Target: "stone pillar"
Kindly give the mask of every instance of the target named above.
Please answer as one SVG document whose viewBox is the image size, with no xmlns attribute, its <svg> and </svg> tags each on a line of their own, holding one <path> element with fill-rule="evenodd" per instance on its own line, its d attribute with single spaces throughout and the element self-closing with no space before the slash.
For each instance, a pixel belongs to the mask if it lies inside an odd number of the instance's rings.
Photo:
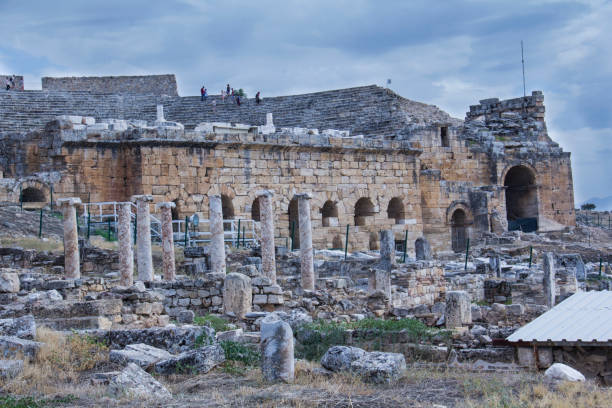
<svg viewBox="0 0 612 408">
<path fill-rule="evenodd" d="M 555 306 L 556 290 L 556 275 L 554 257 L 553 253 L 548 252 L 543 255 L 543 267 L 544 273 L 543 284 L 544 294 L 547 306 L 551 308 Z"/>
<path fill-rule="evenodd" d="M 211 271 L 214 273 L 226 273 L 225 247 L 224 236 L 222 205 L 222 200 L 220 195 L 209 195 L 209 217 L 211 237 L 210 252 L 210 257 Z"/>
<path fill-rule="evenodd" d="M 162 245 L 163 267 L 163 274 L 164 280 L 171 281 L 175 280 L 176 276 L 173 230 L 172 223 L 172 210 L 176 205 L 172 202 L 163 202 L 156 204 L 156 208 L 161 210 L 161 224 Z"/>
<path fill-rule="evenodd" d="M 380 265 L 383 270 L 389 271 L 396 266 L 395 251 L 395 246 L 394 235 L 392 230 L 384 230 L 380 232 Z"/>
<path fill-rule="evenodd" d="M 501 278 L 501 263 L 500 258 L 499 256 L 496 256 L 489 258 L 489 262 L 491 269 L 493 273 L 497 278 Z"/>
<path fill-rule="evenodd" d="M 128 287 L 133 285 L 133 271 L 134 267 L 132 235 L 131 220 L 131 202 L 120 203 L 119 209 L 118 230 L 120 275 L 120 285 Z"/>
<path fill-rule="evenodd" d="M 472 320 L 471 313 L 471 296 L 465 291 L 450 291 L 446 293 L 446 300 L 445 323 L 447 329 L 452 329 L 457 327 L 461 327 L 465 324 L 471 324 Z"/>
<path fill-rule="evenodd" d="M 427 239 L 423 237 L 418 237 L 415 242 L 415 254 L 417 260 L 432 260 L 431 248 L 429 243 Z"/>
<path fill-rule="evenodd" d="M 292 382 L 294 379 L 294 347 L 292 330 L 289 324 L 271 316 L 263 319 L 261 323 L 261 334 L 262 368 L 263 375 L 266 380 L 272 382 Z"/>
<path fill-rule="evenodd" d="M 312 235 L 310 209 L 310 201 L 312 197 L 308 192 L 303 194 L 297 194 L 298 204 L 299 227 L 300 241 L 301 271 L 301 284 L 303 289 L 313 291 L 315 288 L 315 280 L 313 256 Z"/>
<path fill-rule="evenodd" d="M 151 237 L 150 216 L 149 203 L 153 201 L 153 197 L 150 195 L 136 195 L 132 197 L 132 201 L 137 203 L 137 258 L 138 280 L 145 282 L 153 280 L 153 269 L 151 247 Z"/>
<path fill-rule="evenodd" d="M 243 319 L 247 313 L 251 312 L 252 298 L 252 291 L 251 280 L 248 276 L 238 273 L 230 273 L 225 277 L 223 292 L 223 299 L 224 313 L 228 314 L 232 313 L 238 318 Z"/>
<path fill-rule="evenodd" d="M 381 291 L 385 293 L 389 300 L 391 300 L 391 275 L 389 271 L 378 269 L 370 269 L 368 275 L 368 294 L 371 294 L 377 291 Z"/>
<path fill-rule="evenodd" d="M 76 213 L 76 205 L 81 203 L 80 198 L 65 198 L 57 200 L 57 205 L 62 209 L 63 217 L 64 241 L 65 271 L 65 275 L 66 279 L 80 279 L 80 260 L 78 242 L 78 233 Z"/>
<path fill-rule="evenodd" d="M 273 192 L 268 190 L 256 192 L 260 199 L 261 241 L 262 271 L 264 276 L 270 279 L 272 284 L 276 284 L 275 248 L 274 233 L 274 225 Z"/>
</svg>

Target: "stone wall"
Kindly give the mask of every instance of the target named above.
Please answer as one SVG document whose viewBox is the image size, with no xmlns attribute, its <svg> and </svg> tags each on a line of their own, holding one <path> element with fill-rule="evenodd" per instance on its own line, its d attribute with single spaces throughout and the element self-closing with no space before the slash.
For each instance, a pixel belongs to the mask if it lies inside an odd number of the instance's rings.
<svg viewBox="0 0 612 408">
<path fill-rule="evenodd" d="M 130 94 L 159 95 L 178 96 L 176 79 L 174 74 L 168 74 L 164 75 L 130 76 L 88 77 L 42 77 L 42 89 L 45 91 L 52 91 L 87 92 L 95 94 Z"/>
</svg>

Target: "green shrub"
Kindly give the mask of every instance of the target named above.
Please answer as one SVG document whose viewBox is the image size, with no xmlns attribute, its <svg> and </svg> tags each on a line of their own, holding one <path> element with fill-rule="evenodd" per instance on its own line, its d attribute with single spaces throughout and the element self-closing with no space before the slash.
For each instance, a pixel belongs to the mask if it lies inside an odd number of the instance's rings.
<svg viewBox="0 0 612 408">
<path fill-rule="evenodd" d="M 212 314 L 208 314 L 204 316 L 196 316 L 194 319 L 194 324 L 202 326 L 207 326 L 213 328 L 217 332 L 227 331 L 232 329 L 232 325 L 231 327 L 226 320 L 221 317 Z"/>
<path fill-rule="evenodd" d="M 234 361 L 239 362 L 247 366 L 251 367 L 259 365 L 261 360 L 261 356 L 260 352 L 242 343 L 237 342 L 227 340 L 229 341 L 221 341 L 220 344 L 224 351 L 225 355 L 226 361 Z"/>
<path fill-rule="evenodd" d="M 77 398 L 72 394 L 62 397 L 56 397 L 52 399 L 43 399 L 37 400 L 31 397 L 0 396 L 0 407 L 5 408 L 35 408 L 58 407 L 72 402 Z"/>
</svg>

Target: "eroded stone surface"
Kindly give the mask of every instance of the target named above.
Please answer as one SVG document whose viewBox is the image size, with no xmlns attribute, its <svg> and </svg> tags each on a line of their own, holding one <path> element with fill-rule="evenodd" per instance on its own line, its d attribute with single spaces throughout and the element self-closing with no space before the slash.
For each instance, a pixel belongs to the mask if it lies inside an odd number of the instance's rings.
<svg viewBox="0 0 612 408">
<path fill-rule="evenodd" d="M 272 316 L 268 318 L 264 318 L 261 324 L 262 374 L 267 381 L 274 382 L 280 381 L 285 382 L 292 382 L 294 378 L 294 342 L 292 329 L 287 323 L 277 319 L 276 317 Z"/>
<path fill-rule="evenodd" d="M 244 318 L 247 313 L 251 312 L 252 298 L 252 294 L 251 279 L 245 275 L 237 273 L 231 273 L 226 276 L 224 283 L 223 296 L 224 313 L 228 314 L 231 313 L 240 318 Z"/>
<path fill-rule="evenodd" d="M 210 223 L 211 241 L 210 258 L 211 272 L 216 273 L 226 273 L 225 247 L 222 208 L 222 200 L 220 195 L 209 195 L 209 213 Z"/>
<path fill-rule="evenodd" d="M 183 373 L 184 374 L 207 373 L 216 366 L 225 361 L 225 354 L 223 348 L 217 344 L 206 346 L 197 349 L 184 352 L 175 357 L 170 358 L 159 362 L 155 365 L 155 372 L 161 374 Z"/>
<path fill-rule="evenodd" d="M 119 254 L 121 285 L 127 287 L 132 286 L 134 282 L 133 279 L 134 261 L 133 256 L 133 244 L 131 223 L 132 207 L 130 203 L 122 203 L 119 205 L 118 228 Z"/>
<path fill-rule="evenodd" d="M 108 387 L 109 394 L 117 398 L 124 397 L 124 396 L 143 399 L 147 400 L 152 399 L 166 399 L 172 397 L 171 393 L 160 383 L 136 364 L 130 362 L 121 372 L 119 375 L 110 380 Z"/>
<path fill-rule="evenodd" d="M 148 282 L 153 280 L 153 266 L 151 248 L 151 237 L 150 214 L 149 203 L 153 201 L 153 197 L 150 195 L 137 195 L 132 197 L 132 201 L 136 202 L 137 210 L 137 257 L 138 279 L 144 282 Z"/>
</svg>

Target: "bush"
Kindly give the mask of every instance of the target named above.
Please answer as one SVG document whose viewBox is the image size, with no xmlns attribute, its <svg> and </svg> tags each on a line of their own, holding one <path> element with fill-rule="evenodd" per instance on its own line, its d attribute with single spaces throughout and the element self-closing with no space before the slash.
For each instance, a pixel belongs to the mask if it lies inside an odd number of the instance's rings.
<svg viewBox="0 0 612 408">
<path fill-rule="evenodd" d="M 594 210 L 596 207 L 596 205 L 592 203 L 585 203 L 581 205 L 581 210 Z"/>
<path fill-rule="evenodd" d="M 261 356 L 260 352 L 242 343 L 237 342 L 233 341 L 221 341 L 220 344 L 224 351 L 225 355 L 226 361 L 234 361 L 239 362 L 247 366 L 251 367 L 259 365 L 261 360 Z"/>
<path fill-rule="evenodd" d="M 196 316 L 194 319 L 194 324 L 201 326 L 207 326 L 213 328 L 216 332 L 220 332 L 225 331 L 233 329 L 224 318 L 212 314 L 208 314 L 204 316 Z"/>
</svg>

